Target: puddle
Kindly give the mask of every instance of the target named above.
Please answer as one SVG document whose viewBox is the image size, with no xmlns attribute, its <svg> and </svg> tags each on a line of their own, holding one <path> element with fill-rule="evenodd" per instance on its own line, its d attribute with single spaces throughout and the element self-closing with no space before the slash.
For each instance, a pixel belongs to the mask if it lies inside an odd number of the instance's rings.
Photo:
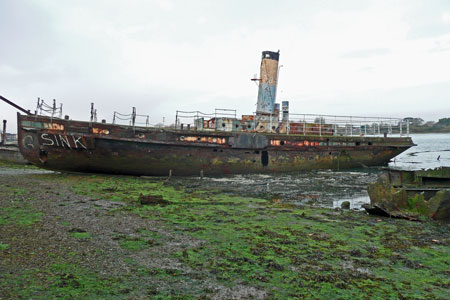
<svg viewBox="0 0 450 300">
<path fill-rule="evenodd" d="M 54 171 L 45 170 L 41 169 L 22 169 L 4 168 L 0 168 L 0 176 L 22 175 L 33 174 L 43 174 L 54 173 Z"/>
<path fill-rule="evenodd" d="M 348 201 L 350 204 L 350 209 L 362 210 L 362 209 L 361 205 L 370 203 L 370 199 L 368 195 L 367 196 L 363 196 L 354 198 L 345 199 L 337 200 L 333 201 L 333 208 L 341 208 L 342 203 L 346 201 Z"/>
<path fill-rule="evenodd" d="M 234 175 L 222 177 L 205 177 L 203 180 L 198 177 L 192 177 L 184 178 L 178 177 L 173 179 L 183 185 L 191 186 L 198 186 L 199 189 L 204 188 L 218 189 L 225 193 L 237 194 L 245 196 L 265 198 L 271 200 L 276 199 L 282 202 L 299 205 L 310 205 L 334 208 L 340 206 L 343 201 L 350 201 L 350 209 L 361 209 L 361 205 L 369 202 L 367 187 L 368 183 L 376 181 L 377 177 L 380 172 L 378 169 L 360 169 L 362 170 L 339 171 L 324 170 L 306 171 L 294 174 L 278 174 L 268 175 L 266 174 Z"/>
</svg>

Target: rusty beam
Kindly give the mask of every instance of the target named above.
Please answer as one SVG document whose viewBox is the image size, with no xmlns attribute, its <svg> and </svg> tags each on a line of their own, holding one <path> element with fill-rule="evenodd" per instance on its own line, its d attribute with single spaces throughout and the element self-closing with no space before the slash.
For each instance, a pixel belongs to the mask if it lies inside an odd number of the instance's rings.
<svg viewBox="0 0 450 300">
<path fill-rule="evenodd" d="M 4 97 L 0 95 L 0 99 L 7 103 L 8 104 L 21 111 L 28 115 L 32 115 L 32 113 L 28 110 L 26 110 L 18 105 L 9 100 Z"/>
</svg>

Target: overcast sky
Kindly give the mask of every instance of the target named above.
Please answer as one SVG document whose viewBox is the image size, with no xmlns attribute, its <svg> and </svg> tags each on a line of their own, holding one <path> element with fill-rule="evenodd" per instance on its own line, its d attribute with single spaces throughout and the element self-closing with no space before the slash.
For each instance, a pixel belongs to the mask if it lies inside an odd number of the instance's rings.
<svg viewBox="0 0 450 300">
<path fill-rule="evenodd" d="M 196 110 L 210 112 L 217 108 L 236 108 L 239 114 L 249 114 L 256 110 L 257 87 L 250 79 L 259 71 L 261 52 L 265 50 L 280 51 L 280 74 L 277 101 L 289 100 L 291 112 L 302 113 L 399 117 L 413 116 L 431 120 L 450 116 L 450 0 L 365 1 L 361 0 L 246 1 L 106 0 L 69 1 L 59 0 L 0 0 L 0 94 L 28 109 L 34 110 L 38 96 L 50 102 L 55 98 L 64 105 L 64 113 L 75 119 L 89 120 L 90 103 L 94 101 L 100 119 L 112 120 L 113 111 L 129 113 L 134 105 L 138 113 L 150 115 L 150 123 L 159 123 L 164 116 L 167 123 L 173 123 L 176 110 Z M 9 131 L 15 131 L 15 110 L 4 103 L 0 103 L 0 118 L 9 120 Z"/>
</svg>

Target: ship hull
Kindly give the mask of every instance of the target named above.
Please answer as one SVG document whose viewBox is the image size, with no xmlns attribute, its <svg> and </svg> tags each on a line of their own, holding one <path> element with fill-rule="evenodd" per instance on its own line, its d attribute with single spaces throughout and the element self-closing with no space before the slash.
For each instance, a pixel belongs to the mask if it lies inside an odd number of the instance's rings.
<svg viewBox="0 0 450 300">
<path fill-rule="evenodd" d="M 411 138 L 386 138 L 315 136 L 221 132 L 209 132 L 154 129 L 55 119 L 38 116 L 24 116 L 18 114 L 18 129 L 19 147 L 23 156 L 30 162 L 42 168 L 61 171 L 90 172 L 118 174 L 164 176 L 170 173 L 175 176 L 196 175 L 202 173 L 206 176 L 211 175 L 258 173 L 295 172 L 314 169 L 341 169 L 383 165 L 391 159 L 413 145 Z"/>
</svg>

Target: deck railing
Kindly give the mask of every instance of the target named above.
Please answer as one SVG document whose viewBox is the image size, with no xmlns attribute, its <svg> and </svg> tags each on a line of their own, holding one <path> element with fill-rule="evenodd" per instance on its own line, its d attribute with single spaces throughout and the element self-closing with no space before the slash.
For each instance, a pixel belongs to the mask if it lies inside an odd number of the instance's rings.
<svg viewBox="0 0 450 300">
<path fill-rule="evenodd" d="M 243 123 L 245 122 L 236 118 L 236 111 L 231 110 L 231 113 L 222 110 L 220 111 L 216 110 L 215 113 L 203 113 L 199 111 L 177 111 L 176 116 L 175 128 L 179 130 L 208 131 L 217 130 L 226 131 L 238 131 L 259 132 L 274 133 L 290 135 L 294 134 L 299 135 L 316 135 L 361 136 L 409 136 L 409 121 L 400 118 L 382 117 L 346 116 L 319 114 L 289 114 L 289 120 L 281 120 L 274 116 L 266 115 L 265 116 L 254 114 L 249 116 L 251 121 L 245 120 L 246 124 L 252 124 L 247 128 L 234 126 L 226 130 L 222 128 L 207 128 L 202 124 L 214 118 L 227 118 L 237 123 Z"/>
<path fill-rule="evenodd" d="M 259 132 L 292 135 L 308 135 L 365 136 L 409 136 L 409 121 L 399 118 L 381 117 L 347 116 L 320 114 L 289 114 L 289 118 L 282 116 L 253 114 L 244 116 L 242 120 L 237 118 L 236 110 L 228 109 L 215 109 L 214 113 L 205 113 L 198 111 L 176 111 L 175 124 L 168 127 L 179 130 L 210 131 Z M 141 115 L 136 113 L 136 109 L 134 106 L 131 114 L 124 114 L 114 111 L 112 124 L 121 124 L 136 127 L 165 127 L 164 123 L 150 124 L 148 115 Z M 55 99 L 52 106 L 47 104 L 39 97 L 35 114 L 46 115 L 57 118 L 62 118 L 62 104 L 57 107 Z M 97 122 L 96 110 L 91 103 L 91 122 Z"/>
<path fill-rule="evenodd" d="M 409 136 L 409 121 L 405 121 L 401 118 L 379 117 L 351 116 L 326 115 L 304 114 L 290 114 L 289 122 L 292 126 L 292 124 L 303 124 L 296 133 L 299 134 L 333 135 L 352 136 L 382 136 L 386 135 L 395 136 Z M 288 128 L 288 132 L 292 133 L 292 129 L 293 128 Z M 308 129 L 308 124 L 310 125 Z"/>
<path fill-rule="evenodd" d="M 62 118 L 62 108 L 63 106 L 61 102 L 59 106 L 56 105 L 56 101 L 57 100 L 53 99 L 53 104 L 51 105 L 45 103 L 44 99 L 38 98 L 37 105 L 35 113 L 37 115 L 42 115 L 49 116 L 53 118 Z"/>
</svg>

